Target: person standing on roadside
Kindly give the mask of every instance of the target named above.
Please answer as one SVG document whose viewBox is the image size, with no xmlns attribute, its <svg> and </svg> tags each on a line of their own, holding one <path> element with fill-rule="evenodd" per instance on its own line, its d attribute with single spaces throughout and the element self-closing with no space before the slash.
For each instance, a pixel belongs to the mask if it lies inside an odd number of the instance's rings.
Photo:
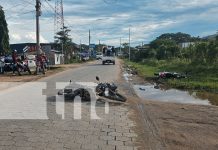
<svg viewBox="0 0 218 150">
<path fill-rule="evenodd" d="M 13 74 L 15 74 L 15 70 L 17 70 L 17 56 L 18 58 L 17 54 L 17 50 L 14 50 L 12 53 L 13 69 Z"/>
<path fill-rule="evenodd" d="M 106 52 L 107 48 L 104 46 L 102 51 L 103 55 L 104 56 Z"/>
<path fill-rule="evenodd" d="M 41 56 L 42 58 L 42 66 L 43 64 L 46 70 L 48 66 L 47 64 L 48 60 L 47 62 L 47 58 L 44 51 Z"/>
</svg>

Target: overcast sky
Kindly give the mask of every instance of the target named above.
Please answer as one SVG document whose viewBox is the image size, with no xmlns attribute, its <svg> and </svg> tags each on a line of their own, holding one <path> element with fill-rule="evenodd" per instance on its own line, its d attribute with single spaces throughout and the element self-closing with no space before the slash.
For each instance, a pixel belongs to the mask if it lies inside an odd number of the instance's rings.
<svg viewBox="0 0 218 150">
<path fill-rule="evenodd" d="M 171 33 L 182 32 L 190 34 L 193 36 L 204 36 L 214 34 L 217 32 L 218 26 L 218 0 L 63 0 L 64 6 L 64 11 L 65 25 L 70 27 L 71 31 L 70 33 L 73 41 L 79 44 L 81 39 L 82 43 L 88 44 L 88 30 L 91 29 L 91 43 L 98 43 L 100 39 L 102 43 L 119 46 L 120 38 L 122 38 L 122 42 L 128 42 L 128 37 L 129 27 L 131 30 L 131 41 L 132 45 L 138 45 L 143 42 L 148 43 L 153 40 L 158 36 L 164 33 Z M 4 9 L 9 29 L 10 39 L 10 43 L 14 43 L 35 42 L 35 0 L 0 0 L 0 5 L 2 5 Z M 45 0 L 42 0 L 42 16 L 40 17 L 41 35 L 41 42 L 54 42 L 54 10 L 47 4 Z M 49 3 L 53 8 L 55 0 L 52 0 Z"/>
</svg>

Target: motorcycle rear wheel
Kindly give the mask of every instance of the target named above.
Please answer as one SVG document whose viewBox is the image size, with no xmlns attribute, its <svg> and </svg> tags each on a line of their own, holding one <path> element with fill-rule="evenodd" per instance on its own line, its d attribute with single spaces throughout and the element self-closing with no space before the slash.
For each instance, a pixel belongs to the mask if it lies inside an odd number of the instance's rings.
<svg viewBox="0 0 218 150">
<path fill-rule="evenodd" d="M 28 67 L 27 70 L 30 76 L 32 73 Z"/>
<path fill-rule="evenodd" d="M 127 98 L 118 93 L 115 93 L 117 94 L 107 96 L 107 98 L 111 99 L 112 100 L 116 100 L 121 102 L 125 102 L 127 99 Z"/>
<path fill-rule="evenodd" d="M 22 72 L 21 68 L 17 67 L 17 71 L 19 76 L 21 76 L 21 70 Z"/>
</svg>

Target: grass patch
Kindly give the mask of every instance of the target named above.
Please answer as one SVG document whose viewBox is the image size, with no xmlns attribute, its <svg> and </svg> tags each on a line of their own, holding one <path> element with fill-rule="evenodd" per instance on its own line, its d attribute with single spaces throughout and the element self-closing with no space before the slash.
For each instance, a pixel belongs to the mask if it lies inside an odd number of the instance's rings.
<svg viewBox="0 0 218 150">
<path fill-rule="evenodd" d="M 135 68 L 138 72 L 139 76 L 146 77 L 150 77 L 154 75 L 154 73 L 157 69 L 158 68 L 154 67 L 141 63 L 136 63 L 126 60 L 125 59 L 125 64 L 126 64 L 132 67 L 133 68 Z"/>
<path fill-rule="evenodd" d="M 182 79 L 161 79 L 161 82 L 165 83 L 165 84 L 175 88 L 184 89 L 190 89 L 204 91 L 214 92 L 218 92 L 218 66 L 216 65 L 210 66 L 203 64 L 190 64 L 186 62 L 177 60 L 170 61 L 162 60 L 164 61 L 159 61 L 155 60 L 155 62 L 152 62 L 152 60 L 148 61 L 144 61 L 139 63 L 131 62 L 127 60 L 124 60 L 125 64 L 129 65 L 137 70 L 140 76 L 144 77 L 146 79 L 150 79 L 155 77 L 154 74 L 156 72 L 166 71 L 173 72 L 183 73 L 188 75 L 188 78 Z"/>
</svg>

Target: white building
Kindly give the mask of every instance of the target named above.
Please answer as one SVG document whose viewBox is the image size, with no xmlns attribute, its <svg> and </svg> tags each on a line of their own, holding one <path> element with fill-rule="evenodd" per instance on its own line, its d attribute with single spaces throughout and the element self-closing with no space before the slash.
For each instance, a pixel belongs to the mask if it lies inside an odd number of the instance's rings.
<svg viewBox="0 0 218 150">
<path fill-rule="evenodd" d="M 183 42 L 185 43 L 180 43 L 181 48 L 186 48 L 191 47 L 189 46 L 196 44 L 193 42 Z"/>
</svg>

